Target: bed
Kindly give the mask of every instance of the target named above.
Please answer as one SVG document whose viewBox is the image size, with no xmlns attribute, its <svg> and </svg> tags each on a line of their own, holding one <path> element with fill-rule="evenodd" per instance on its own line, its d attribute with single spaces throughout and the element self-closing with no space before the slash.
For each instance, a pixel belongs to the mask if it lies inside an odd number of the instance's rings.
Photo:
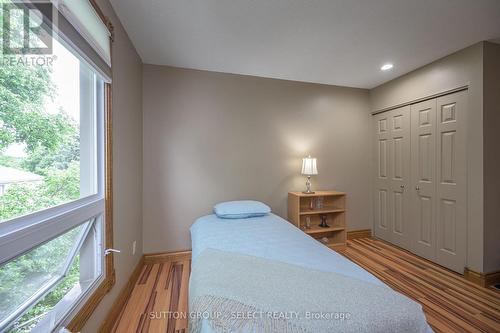
<svg viewBox="0 0 500 333">
<path fill-rule="evenodd" d="M 285 220 L 273 214 L 268 214 L 264 216 L 241 219 L 222 219 L 213 214 L 199 218 L 191 227 L 192 249 L 192 260 L 194 268 L 199 258 L 209 250 L 214 250 L 254 257 L 301 267 L 313 271 L 330 272 L 373 286 L 387 287 L 384 283 L 362 268 L 336 252 L 318 242 Z M 195 283 L 199 285 L 206 282 L 193 271 L 190 281 L 190 295 Z M 201 332 L 210 333 L 215 332 L 207 320 L 203 318 Z M 426 329 L 420 332 L 432 332 L 431 328 L 425 323 Z M 383 331 L 391 332 L 390 328 Z"/>
</svg>

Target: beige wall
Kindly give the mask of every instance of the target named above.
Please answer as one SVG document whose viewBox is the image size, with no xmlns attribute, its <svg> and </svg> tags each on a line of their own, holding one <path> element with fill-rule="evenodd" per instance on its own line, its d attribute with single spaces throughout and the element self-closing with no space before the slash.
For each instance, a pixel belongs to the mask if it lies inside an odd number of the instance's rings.
<svg viewBox="0 0 500 333">
<path fill-rule="evenodd" d="M 448 56 L 375 88 L 370 91 L 371 112 L 376 111 L 448 90 L 467 85 L 469 86 L 468 97 L 467 130 L 467 182 L 468 218 L 467 267 L 477 271 L 483 271 L 483 142 L 482 134 L 483 130 L 483 43 L 479 43 Z"/>
<path fill-rule="evenodd" d="M 370 138 L 368 94 L 365 90 L 192 70 L 147 65 L 143 67 L 143 105 L 144 159 L 143 172 L 144 194 L 143 198 L 144 224 L 144 253 L 191 248 L 189 227 L 198 217 L 211 213 L 214 204 L 221 201 L 240 199 L 256 199 L 268 203 L 276 214 L 286 218 L 287 191 L 304 189 L 305 179 L 300 176 L 301 158 L 308 154 L 318 157 L 319 176 L 312 179 L 314 189 L 341 189 L 348 193 L 347 221 L 349 229 L 369 228 L 371 224 L 369 191 L 370 177 Z"/>
<path fill-rule="evenodd" d="M 484 160 L 484 219 L 484 272 L 492 272 L 500 270 L 500 179 L 499 175 L 500 167 L 500 150 L 499 146 L 500 142 L 500 44 L 486 43 L 484 45 Z"/>
<path fill-rule="evenodd" d="M 98 306 L 84 328 L 83 333 L 95 333 L 111 307 L 121 289 L 128 280 L 131 273 L 142 255 L 142 63 L 124 30 L 107 0 L 98 0 L 99 5 L 106 15 L 110 17 L 113 23 L 115 31 L 115 40 L 113 45 L 113 147 L 114 159 L 113 163 L 114 209 L 114 247 L 121 250 L 120 254 L 115 254 L 116 283 L 114 287 Z M 133 240 L 137 241 L 137 254 L 132 255 L 131 245 Z"/>
</svg>

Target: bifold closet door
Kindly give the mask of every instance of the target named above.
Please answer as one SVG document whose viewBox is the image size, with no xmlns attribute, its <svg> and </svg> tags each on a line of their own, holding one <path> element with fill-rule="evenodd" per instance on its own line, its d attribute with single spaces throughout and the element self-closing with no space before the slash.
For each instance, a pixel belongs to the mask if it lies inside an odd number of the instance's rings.
<svg viewBox="0 0 500 333">
<path fill-rule="evenodd" d="M 416 104 L 411 106 L 411 159 L 412 181 L 414 185 L 411 212 L 412 243 L 409 249 L 421 256 L 462 274 L 465 266 L 466 246 L 466 173 L 464 120 L 466 104 L 466 90 Z"/>
<path fill-rule="evenodd" d="M 431 99 L 411 106 L 411 131 L 412 135 L 411 146 L 412 157 L 411 158 L 413 191 L 412 198 L 411 223 L 413 231 L 412 243 L 410 249 L 415 253 L 430 260 L 435 260 L 436 246 L 436 223 L 435 219 L 436 215 L 436 178 L 435 174 L 436 170 L 436 99 Z"/>
<path fill-rule="evenodd" d="M 390 187 L 389 174 L 389 161 L 390 141 L 389 118 L 389 112 L 374 115 L 375 137 L 374 155 L 375 159 L 374 163 L 375 167 L 374 184 L 374 233 L 376 237 L 389 241 L 390 241 L 389 233 L 390 229 L 389 214 L 389 191 Z"/>
<path fill-rule="evenodd" d="M 467 90 L 437 98 L 437 126 L 436 130 L 437 150 L 436 176 L 437 180 L 436 195 L 436 245 L 437 249 L 435 262 L 463 274 L 466 261 L 467 210 L 466 205 L 466 165 L 465 114 L 467 99 Z"/>
<path fill-rule="evenodd" d="M 402 247 L 407 247 L 410 243 L 410 232 L 408 216 L 411 203 L 408 188 L 410 181 L 410 107 L 406 106 L 398 109 L 375 115 L 375 165 L 376 165 L 374 202 L 375 210 L 374 232 L 377 237 L 391 242 Z"/>
<path fill-rule="evenodd" d="M 467 91 L 463 91 L 374 115 L 374 198 L 374 233 L 376 237 L 386 240 L 457 272 L 462 273 L 465 266 L 466 250 L 466 168 L 465 141 L 465 118 L 467 103 Z"/>
</svg>

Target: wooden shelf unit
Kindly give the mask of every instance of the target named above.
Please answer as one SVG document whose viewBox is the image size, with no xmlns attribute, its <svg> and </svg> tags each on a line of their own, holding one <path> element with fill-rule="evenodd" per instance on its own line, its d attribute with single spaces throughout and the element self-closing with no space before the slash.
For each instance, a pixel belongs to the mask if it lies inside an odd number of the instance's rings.
<svg viewBox="0 0 500 333">
<path fill-rule="evenodd" d="M 317 191 L 313 194 L 306 194 L 302 192 L 288 192 L 288 220 L 297 227 L 327 246 L 333 249 L 341 249 L 346 247 L 346 226 L 345 213 L 346 195 L 344 192 L 332 191 Z M 326 215 L 329 227 L 325 228 L 319 227 L 321 220 L 321 215 Z M 322 196 L 323 204 L 322 208 L 316 208 L 316 202 Z M 306 218 L 310 218 L 310 228 L 306 228 Z M 325 237 L 329 239 L 326 243 L 321 240 Z"/>
</svg>

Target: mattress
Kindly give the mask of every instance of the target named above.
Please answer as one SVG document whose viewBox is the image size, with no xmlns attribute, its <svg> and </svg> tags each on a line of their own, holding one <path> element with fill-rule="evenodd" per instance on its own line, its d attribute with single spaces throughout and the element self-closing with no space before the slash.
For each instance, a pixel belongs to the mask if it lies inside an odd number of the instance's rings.
<svg viewBox="0 0 500 333">
<path fill-rule="evenodd" d="M 192 243 L 192 259 L 194 263 L 198 256 L 206 249 L 215 249 L 249 255 L 283 262 L 326 272 L 332 272 L 378 285 L 384 285 L 384 283 L 362 268 L 333 250 L 320 243 L 280 217 L 272 214 L 266 216 L 243 219 L 221 219 L 214 215 L 208 215 L 200 218 L 190 227 Z M 212 333 L 209 325 L 204 323 L 202 333 Z M 428 332 L 432 332 L 429 326 Z"/>
</svg>

